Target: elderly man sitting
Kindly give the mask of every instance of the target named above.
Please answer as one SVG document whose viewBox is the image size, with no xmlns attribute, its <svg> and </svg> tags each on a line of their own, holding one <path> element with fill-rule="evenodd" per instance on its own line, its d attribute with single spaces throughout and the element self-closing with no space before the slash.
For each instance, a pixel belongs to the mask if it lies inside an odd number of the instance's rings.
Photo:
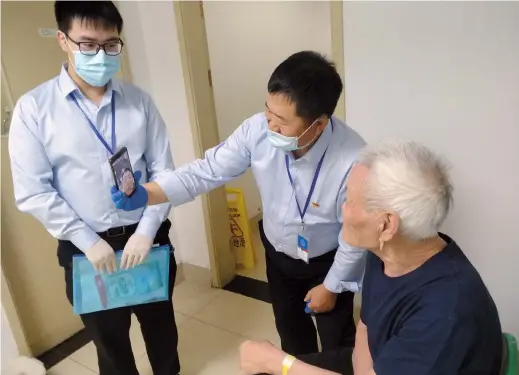
<svg viewBox="0 0 519 375">
<path fill-rule="evenodd" d="M 438 231 L 451 206 L 452 188 L 444 165 L 431 151 L 415 143 L 403 142 L 365 150 L 354 167 L 347 183 L 347 199 L 342 208 L 343 224 L 342 239 L 349 244 L 369 250 L 363 284 L 361 318 L 357 330 L 355 348 L 302 356 L 297 360 L 266 342 L 245 342 L 241 348 L 241 367 L 244 374 L 315 375 L 345 374 L 366 375 L 391 375 L 460 374 L 499 375 L 502 348 L 500 323 L 496 306 L 478 273 L 454 240 Z"/>
</svg>

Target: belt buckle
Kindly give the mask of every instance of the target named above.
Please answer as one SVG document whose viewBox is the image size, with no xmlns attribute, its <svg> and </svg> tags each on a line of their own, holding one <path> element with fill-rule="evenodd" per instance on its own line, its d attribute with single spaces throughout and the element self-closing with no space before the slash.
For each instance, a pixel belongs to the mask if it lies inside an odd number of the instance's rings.
<svg viewBox="0 0 519 375">
<path fill-rule="evenodd" d="M 116 237 L 124 235 L 126 233 L 125 226 L 121 226 L 121 227 L 107 229 L 107 237 Z"/>
</svg>

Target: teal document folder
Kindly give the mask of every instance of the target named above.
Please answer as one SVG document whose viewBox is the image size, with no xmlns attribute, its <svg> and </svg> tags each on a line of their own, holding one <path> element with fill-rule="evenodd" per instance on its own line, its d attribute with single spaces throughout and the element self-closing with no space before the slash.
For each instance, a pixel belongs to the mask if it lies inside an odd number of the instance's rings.
<svg viewBox="0 0 519 375">
<path fill-rule="evenodd" d="M 126 270 L 119 269 L 111 275 L 98 273 L 88 259 L 83 255 L 74 256 L 73 261 L 73 310 L 75 314 L 83 314 L 122 307 L 169 300 L 169 267 L 171 247 L 167 246 L 153 248 L 150 252 L 143 263 L 133 268 Z M 117 251 L 116 256 L 116 263 L 120 265 L 122 251 Z"/>
</svg>

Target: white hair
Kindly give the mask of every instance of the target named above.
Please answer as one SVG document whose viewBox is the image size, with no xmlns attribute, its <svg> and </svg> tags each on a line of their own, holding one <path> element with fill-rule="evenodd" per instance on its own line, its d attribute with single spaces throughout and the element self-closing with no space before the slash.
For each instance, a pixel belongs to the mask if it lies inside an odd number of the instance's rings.
<svg viewBox="0 0 519 375">
<path fill-rule="evenodd" d="M 453 188 L 449 178 L 447 165 L 443 160 L 427 148 L 415 142 L 402 141 L 398 142 L 384 143 L 374 147 L 366 147 L 360 154 L 357 162 L 369 168 L 370 172 L 365 185 L 365 197 L 368 211 L 375 211 L 385 210 L 394 212 L 400 217 L 400 230 L 403 235 L 413 240 L 424 240 L 435 236 L 446 217 L 452 205 L 452 194 Z"/>
</svg>

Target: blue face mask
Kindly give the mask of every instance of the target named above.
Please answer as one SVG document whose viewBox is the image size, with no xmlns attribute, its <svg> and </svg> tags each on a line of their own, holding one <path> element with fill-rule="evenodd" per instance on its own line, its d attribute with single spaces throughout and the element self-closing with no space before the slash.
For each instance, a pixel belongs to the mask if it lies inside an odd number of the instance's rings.
<svg viewBox="0 0 519 375">
<path fill-rule="evenodd" d="M 85 55 L 78 51 L 73 51 L 75 63 L 73 65 L 78 76 L 91 86 L 101 87 L 105 85 L 113 78 L 120 68 L 120 62 L 119 55 L 113 56 L 107 55 L 102 49 L 95 55 Z"/>
<path fill-rule="evenodd" d="M 317 136 L 305 145 L 301 146 L 298 145 L 298 141 L 317 121 L 317 120 L 304 131 L 299 137 L 294 137 L 296 136 L 291 137 L 285 136 L 281 134 L 268 129 L 268 138 L 273 147 L 280 149 L 287 152 L 290 152 L 303 149 L 309 146 L 317 137 Z"/>
</svg>

